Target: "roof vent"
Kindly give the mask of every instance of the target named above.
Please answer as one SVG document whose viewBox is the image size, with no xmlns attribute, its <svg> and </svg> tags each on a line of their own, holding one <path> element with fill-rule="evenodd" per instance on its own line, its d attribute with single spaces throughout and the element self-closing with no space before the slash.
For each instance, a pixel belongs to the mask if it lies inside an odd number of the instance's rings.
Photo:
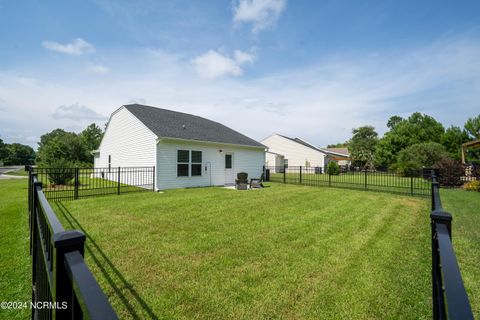
<svg viewBox="0 0 480 320">
<path fill-rule="evenodd" d="M 185 129 L 186 127 L 184 123 L 182 126 L 182 129 Z"/>
</svg>

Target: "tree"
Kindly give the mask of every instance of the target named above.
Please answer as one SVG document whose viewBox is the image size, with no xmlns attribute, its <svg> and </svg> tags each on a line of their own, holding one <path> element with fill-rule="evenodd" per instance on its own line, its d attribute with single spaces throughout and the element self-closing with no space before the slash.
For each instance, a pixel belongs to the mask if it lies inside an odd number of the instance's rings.
<svg viewBox="0 0 480 320">
<path fill-rule="evenodd" d="M 7 144 L 8 154 L 5 160 L 5 163 L 11 165 L 26 165 L 33 164 L 35 160 L 35 151 L 30 146 L 17 143 Z"/>
<path fill-rule="evenodd" d="M 452 126 L 447 129 L 441 139 L 441 143 L 452 158 L 459 160 L 461 159 L 461 145 L 466 142 L 470 140 L 468 134 L 465 130 L 461 130 L 458 126 Z"/>
<path fill-rule="evenodd" d="M 68 161 L 73 164 L 78 165 L 83 165 L 90 162 L 88 155 L 87 150 L 81 138 L 76 133 L 70 132 L 66 132 L 61 129 L 56 129 L 51 132 L 41 136 L 38 152 L 38 162 L 43 165 L 49 165 L 60 159 Z"/>
<path fill-rule="evenodd" d="M 4 143 L 2 139 L 0 139 L 0 162 L 4 162 L 8 155 L 8 151 L 7 144 Z"/>
<path fill-rule="evenodd" d="M 395 130 L 395 127 L 404 120 L 402 117 L 396 115 L 391 117 L 390 118 L 387 123 L 387 127 L 392 130 Z"/>
<path fill-rule="evenodd" d="M 378 141 L 378 135 L 373 126 L 364 126 L 352 130 L 353 135 L 350 141 L 350 144 L 348 148 L 353 161 L 359 165 L 367 167 L 372 167 L 374 162 L 374 158 L 376 145 Z"/>
<path fill-rule="evenodd" d="M 349 141 L 345 141 L 344 143 L 340 142 L 335 144 L 331 144 L 327 145 L 327 148 L 347 148 L 349 145 Z"/>
<path fill-rule="evenodd" d="M 434 142 L 427 142 L 425 143 L 421 143 L 415 144 L 406 148 L 398 153 L 397 160 L 396 168 L 402 173 L 407 173 L 411 171 L 417 171 L 423 168 L 433 168 L 436 163 L 441 159 L 448 156 L 444 146 L 438 143 Z"/>
<path fill-rule="evenodd" d="M 84 130 L 80 133 L 80 138 L 82 141 L 86 149 L 87 153 L 87 158 L 90 160 L 88 161 L 93 163 L 93 155 L 90 153 L 95 150 L 99 147 L 103 134 L 102 129 L 94 123 L 92 123 Z"/>
<path fill-rule="evenodd" d="M 480 139 L 480 113 L 477 117 L 469 118 L 466 122 L 464 126 L 465 129 L 467 133 L 471 139 Z"/>
<path fill-rule="evenodd" d="M 390 118 L 388 125 L 390 129 L 378 143 L 376 151 L 376 161 L 377 165 L 381 165 L 390 166 L 395 163 L 399 152 L 409 146 L 420 143 L 427 142 L 435 142 L 439 143 L 445 131 L 443 125 L 430 116 L 416 112 L 406 119 L 402 119 L 397 116 Z"/>
</svg>

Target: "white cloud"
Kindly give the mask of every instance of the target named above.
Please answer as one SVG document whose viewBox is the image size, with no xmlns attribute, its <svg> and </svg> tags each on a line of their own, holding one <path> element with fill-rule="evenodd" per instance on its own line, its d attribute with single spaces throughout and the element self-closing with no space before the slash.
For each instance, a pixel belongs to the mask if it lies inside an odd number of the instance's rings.
<svg viewBox="0 0 480 320">
<path fill-rule="evenodd" d="M 236 23 L 248 23 L 252 24 L 254 32 L 273 26 L 276 22 L 286 6 L 286 0 L 237 0 L 233 8 L 234 14 L 233 21 Z"/>
<path fill-rule="evenodd" d="M 71 55 L 81 55 L 89 53 L 96 51 L 95 50 L 94 46 L 81 38 L 76 38 L 73 42 L 64 44 L 52 41 L 46 41 L 42 42 L 43 47 L 49 50 Z"/>
<path fill-rule="evenodd" d="M 239 76 L 243 74 L 241 66 L 247 63 L 253 63 L 255 59 L 255 54 L 238 50 L 235 50 L 233 57 L 229 57 L 215 50 L 209 50 L 208 52 L 199 56 L 191 61 L 200 75 L 205 78 L 211 79 L 227 75 L 235 76 Z"/>
<path fill-rule="evenodd" d="M 105 74 L 109 73 L 109 69 L 106 67 L 102 65 L 91 65 L 93 66 L 89 66 L 87 70 L 91 73 L 98 74 Z"/>
<path fill-rule="evenodd" d="M 59 106 L 52 115 L 53 118 L 57 120 L 65 119 L 80 120 L 95 120 L 106 119 L 106 117 L 83 105 L 77 104 Z"/>
<path fill-rule="evenodd" d="M 463 125 L 466 119 L 477 114 L 480 95 L 480 40 L 473 38 L 451 38 L 408 50 L 381 51 L 376 55 L 359 54 L 355 55 L 339 54 L 329 59 L 324 57 L 316 64 L 285 70 L 280 67 L 278 71 L 255 78 L 248 77 L 226 77 L 220 81 L 205 81 L 196 76 L 196 71 L 184 56 L 165 53 L 156 54 L 150 50 L 122 50 L 110 56 L 109 63 L 116 71 L 101 77 L 92 77 L 79 72 L 61 72 L 46 63 L 40 71 L 31 70 L 29 79 L 0 70 L 0 96 L 8 107 L 8 112 L 2 112 L 0 119 L 0 130 L 4 140 L 23 139 L 20 135 L 37 137 L 58 127 L 85 126 L 89 121 L 74 119 L 81 112 L 70 109 L 58 111 L 57 107 L 71 101 L 87 107 L 96 114 L 107 115 L 133 99 L 151 105 L 198 115 L 220 122 L 253 138 L 259 140 L 274 132 L 301 137 L 319 146 L 342 141 L 350 137 L 352 128 L 367 124 L 374 125 L 381 134 L 386 130 L 385 124 L 389 117 L 396 114 L 404 116 L 416 111 L 428 113 L 447 125 Z M 230 56 L 216 52 L 237 64 L 234 51 Z M 103 127 L 103 119 L 94 120 L 90 118 Z M 51 116 L 57 112 L 58 120 Z M 27 139 L 17 141 L 27 143 Z"/>
</svg>

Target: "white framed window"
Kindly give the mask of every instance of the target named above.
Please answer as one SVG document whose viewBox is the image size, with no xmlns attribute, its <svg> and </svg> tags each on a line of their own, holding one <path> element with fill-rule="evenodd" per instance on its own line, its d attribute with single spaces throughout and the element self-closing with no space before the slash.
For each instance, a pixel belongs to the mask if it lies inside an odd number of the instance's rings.
<svg viewBox="0 0 480 320">
<path fill-rule="evenodd" d="M 202 175 L 202 151 L 188 150 L 177 150 L 177 177 L 200 176 Z"/>
</svg>

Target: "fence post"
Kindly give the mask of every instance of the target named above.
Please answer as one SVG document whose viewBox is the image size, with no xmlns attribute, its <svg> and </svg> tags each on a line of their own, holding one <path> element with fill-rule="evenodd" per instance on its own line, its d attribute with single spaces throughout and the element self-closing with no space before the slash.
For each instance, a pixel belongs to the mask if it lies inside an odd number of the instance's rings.
<svg viewBox="0 0 480 320">
<path fill-rule="evenodd" d="M 79 180 L 79 168 L 74 168 L 74 199 L 78 199 Z"/>
<path fill-rule="evenodd" d="M 299 181 L 301 185 L 302 183 L 302 166 L 300 166 L 299 177 Z"/>
<path fill-rule="evenodd" d="M 61 306 L 64 301 L 68 303 L 67 309 L 54 309 L 54 319 L 70 319 L 74 310 L 72 295 L 73 290 L 71 281 L 66 270 L 64 254 L 75 251 L 79 251 L 82 256 L 84 255 L 85 234 L 77 230 L 68 230 L 53 235 L 53 268 L 52 272 L 53 276 L 53 302 L 57 302 Z"/>
<path fill-rule="evenodd" d="M 330 172 L 328 172 L 328 176 L 329 178 L 328 183 L 329 181 L 329 187 L 331 187 L 331 176 Z"/>
<path fill-rule="evenodd" d="M 285 164 L 284 165 L 284 174 L 283 179 L 284 185 L 286 182 L 286 170 L 287 168 Z"/>
<path fill-rule="evenodd" d="M 364 186 L 365 184 L 365 189 L 367 189 L 367 167 L 365 167 L 365 179 Z"/>
<path fill-rule="evenodd" d="M 119 165 L 118 170 L 118 176 L 117 191 L 117 195 L 120 195 L 120 177 L 121 179 L 120 175 L 120 171 L 121 169 Z"/>
<path fill-rule="evenodd" d="M 155 191 L 155 166 L 153 166 L 153 177 L 152 181 L 153 179 L 152 187 L 152 191 Z"/>
<path fill-rule="evenodd" d="M 411 176 L 410 186 L 411 192 L 412 197 L 414 193 L 413 190 L 413 173 Z"/>
</svg>

